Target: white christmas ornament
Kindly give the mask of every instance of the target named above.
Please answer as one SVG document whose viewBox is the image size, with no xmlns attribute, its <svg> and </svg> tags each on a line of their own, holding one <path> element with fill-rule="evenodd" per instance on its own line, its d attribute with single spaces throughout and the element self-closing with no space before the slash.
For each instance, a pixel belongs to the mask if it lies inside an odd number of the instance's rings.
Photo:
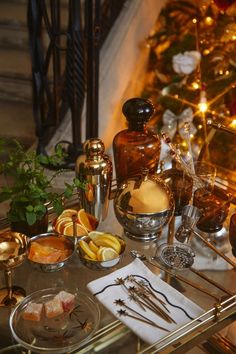
<svg viewBox="0 0 236 354">
<path fill-rule="evenodd" d="M 195 51 L 187 51 L 183 53 L 185 54 L 178 53 L 180 54 L 175 55 L 172 60 L 173 64 L 173 68 L 176 73 L 181 74 L 187 75 L 192 73 L 197 67 L 201 59 L 201 55 L 199 52 Z"/>
</svg>

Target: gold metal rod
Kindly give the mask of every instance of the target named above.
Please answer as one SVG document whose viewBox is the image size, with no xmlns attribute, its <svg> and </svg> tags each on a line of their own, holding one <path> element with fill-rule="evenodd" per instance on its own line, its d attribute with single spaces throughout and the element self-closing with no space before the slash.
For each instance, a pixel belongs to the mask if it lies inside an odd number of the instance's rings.
<svg viewBox="0 0 236 354">
<path fill-rule="evenodd" d="M 174 274 L 170 271 L 159 265 L 159 262 L 156 266 L 170 275 L 194 288 L 212 297 L 218 301 L 219 301 L 219 297 L 213 294 L 212 293 L 189 280 L 188 280 L 181 276 L 176 274 Z M 153 265 L 155 265 L 155 263 L 148 261 L 149 262 Z"/>
<path fill-rule="evenodd" d="M 193 233 L 199 238 L 200 238 L 203 243 L 204 243 L 211 249 L 221 257 L 234 268 L 236 268 L 236 266 L 235 262 L 233 262 L 230 258 L 226 256 L 214 246 L 209 242 L 202 236 L 197 232 L 193 229 L 192 228 Z"/>
<path fill-rule="evenodd" d="M 149 286 L 145 286 L 140 283 L 142 282 L 137 282 L 134 278 L 132 281 L 139 287 L 143 290 L 149 293 L 151 297 L 152 296 L 154 298 L 163 305 L 168 312 L 170 311 L 165 307 L 166 303 L 162 300 L 157 297 L 152 290 L 147 287 Z"/>
<path fill-rule="evenodd" d="M 176 221 L 175 215 L 173 215 L 168 225 L 168 229 L 167 242 L 169 245 L 172 245 L 174 241 L 175 229 L 175 219 Z M 170 284 L 171 278 L 170 280 L 170 275 L 166 272 L 164 276 L 164 281 L 169 284 Z"/>
<path fill-rule="evenodd" d="M 119 320 L 116 320 L 101 328 L 95 332 L 95 335 L 97 335 L 101 333 L 103 334 L 101 335 L 103 335 L 109 331 L 113 330 L 113 326 L 114 328 L 116 327 L 122 324 L 121 323 Z"/>
<path fill-rule="evenodd" d="M 73 229 L 73 233 L 75 245 L 77 244 L 77 226 L 76 228 L 77 215 L 72 215 Z"/>
<path fill-rule="evenodd" d="M 198 271 L 191 267 L 189 269 L 194 273 L 203 279 L 207 281 L 211 284 L 213 285 L 227 294 L 231 296 L 233 295 L 233 293 L 226 289 L 222 286 L 213 280 L 211 279 L 201 272 Z"/>
<path fill-rule="evenodd" d="M 118 320 L 117 320 L 108 325 L 103 328 L 102 328 L 96 332 L 95 331 L 95 335 L 88 341 L 88 344 L 92 343 L 96 340 L 100 339 L 100 337 L 104 337 L 106 335 L 110 332 L 114 330 L 118 327 L 122 325 L 123 327 L 124 325 Z"/>
<path fill-rule="evenodd" d="M 169 339 L 168 345 L 172 344 L 175 341 L 182 337 L 181 332 L 185 329 L 184 335 L 186 335 L 190 332 L 204 326 L 205 324 L 214 319 L 215 315 L 214 314 L 215 310 L 215 306 L 209 310 L 205 312 L 193 320 L 180 327 L 173 331 L 172 332 L 155 343 L 144 349 L 137 354 L 151 353 L 150 352 L 151 349 L 153 354 L 154 353 L 158 353 L 167 346 L 164 344 L 160 347 L 157 348 L 159 349 L 154 350 L 155 346 L 159 345 Z M 236 295 L 231 298 L 221 302 L 221 305 L 224 305 L 228 303 L 233 300 L 235 301 L 226 307 L 221 309 L 221 314 L 234 306 L 235 306 Z M 209 317 L 205 318 L 205 317 L 209 315 Z M 186 328 L 191 327 L 188 329 Z"/>
<path fill-rule="evenodd" d="M 235 129 L 231 129 L 225 126 L 220 123 L 216 124 L 212 122 L 211 122 L 209 123 L 208 124 L 208 125 L 218 130 L 221 130 L 229 133 L 233 135 L 236 135 L 236 131 Z"/>
<path fill-rule="evenodd" d="M 142 304 L 147 307 L 153 312 L 164 319 L 165 320 L 170 323 L 174 322 L 175 323 L 176 323 L 174 319 L 173 319 L 167 314 L 157 305 L 149 299 L 148 298 L 144 298 L 144 299 L 146 302 L 141 301 Z"/>
<path fill-rule="evenodd" d="M 174 244 L 173 243 L 175 232 L 175 217 L 174 214 L 170 221 L 168 225 L 168 230 L 167 243 L 170 245 Z"/>
</svg>

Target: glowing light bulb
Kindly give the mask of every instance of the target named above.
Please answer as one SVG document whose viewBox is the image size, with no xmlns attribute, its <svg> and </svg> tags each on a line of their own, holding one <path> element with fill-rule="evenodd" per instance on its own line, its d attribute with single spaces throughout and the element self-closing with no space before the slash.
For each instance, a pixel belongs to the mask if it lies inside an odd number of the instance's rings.
<svg viewBox="0 0 236 354">
<path fill-rule="evenodd" d="M 236 118 L 234 118 L 230 124 L 229 126 L 235 129 L 236 129 Z"/>
<path fill-rule="evenodd" d="M 209 49 L 205 49 L 203 52 L 204 55 L 208 55 L 210 52 L 210 50 Z"/>
<path fill-rule="evenodd" d="M 164 96 L 168 94 L 168 88 L 164 87 L 161 92 L 162 95 Z"/>
<path fill-rule="evenodd" d="M 211 26 L 214 22 L 213 18 L 209 16 L 208 15 L 205 19 L 205 24 L 209 26 Z"/>
<path fill-rule="evenodd" d="M 195 90 L 199 89 L 199 85 L 198 82 L 193 82 L 192 85 L 193 89 Z"/>
<path fill-rule="evenodd" d="M 208 105 L 206 96 L 206 92 L 204 86 L 203 87 L 200 93 L 200 98 L 198 106 L 199 110 L 201 113 L 205 113 L 208 109 Z"/>
<path fill-rule="evenodd" d="M 205 102 L 201 102 L 198 104 L 199 110 L 201 113 L 205 113 L 206 112 L 208 108 L 208 104 Z"/>
</svg>

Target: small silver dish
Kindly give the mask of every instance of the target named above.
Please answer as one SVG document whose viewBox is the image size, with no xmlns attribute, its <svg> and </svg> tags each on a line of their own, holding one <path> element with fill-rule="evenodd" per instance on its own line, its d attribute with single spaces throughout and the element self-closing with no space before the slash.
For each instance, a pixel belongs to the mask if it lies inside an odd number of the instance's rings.
<svg viewBox="0 0 236 354">
<path fill-rule="evenodd" d="M 41 234 L 35 236 L 30 239 L 30 243 L 28 256 L 28 260 L 38 269 L 44 272 L 53 272 L 58 270 L 62 268 L 69 260 L 72 256 L 74 252 L 75 247 L 74 242 L 70 239 L 62 235 L 54 233 L 47 233 Z"/>
<path fill-rule="evenodd" d="M 105 261 L 94 260 L 87 258 L 85 253 L 81 247 L 79 242 L 77 244 L 77 253 L 80 260 L 82 264 L 91 269 L 96 270 L 105 270 L 110 269 L 116 266 L 120 263 L 125 251 L 126 245 L 125 241 L 120 237 L 116 235 L 112 235 L 114 236 L 118 239 L 121 245 L 121 253 L 120 251 L 119 257 L 109 260 Z M 88 243 L 91 239 L 89 236 L 84 236 L 78 241 L 82 240 Z"/>
<path fill-rule="evenodd" d="M 157 251 L 156 258 L 160 260 L 162 264 L 166 266 L 171 269 L 180 270 L 188 268 L 192 266 L 194 262 L 194 260 L 195 254 L 193 250 L 189 245 L 185 244 L 178 243 L 172 244 L 166 244 L 166 243 L 161 245 Z"/>
</svg>

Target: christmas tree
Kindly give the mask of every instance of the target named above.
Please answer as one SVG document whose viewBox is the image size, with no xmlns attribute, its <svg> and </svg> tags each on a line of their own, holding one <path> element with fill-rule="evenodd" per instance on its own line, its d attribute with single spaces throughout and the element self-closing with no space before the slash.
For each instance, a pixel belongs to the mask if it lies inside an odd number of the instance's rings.
<svg viewBox="0 0 236 354">
<path fill-rule="evenodd" d="M 182 148 L 186 147 L 185 139 L 184 122 L 189 121 L 189 132 L 197 155 L 208 133 L 207 119 L 211 118 L 217 122 L 236 129 L 236 14 L 236 0 L 216 0 L 186 1 L 170 0 L 162 10 L 159 16 L 154 29 L 147 40 L 147 44 L 150 48 L 149 64 L 143 92 L 143 96 L 152 100 L 157 108 L 155 123 L 160 130 L 164 128 L 172 139 L 176 139 L 177 134 L 183 140 Z"/>
</svg>

